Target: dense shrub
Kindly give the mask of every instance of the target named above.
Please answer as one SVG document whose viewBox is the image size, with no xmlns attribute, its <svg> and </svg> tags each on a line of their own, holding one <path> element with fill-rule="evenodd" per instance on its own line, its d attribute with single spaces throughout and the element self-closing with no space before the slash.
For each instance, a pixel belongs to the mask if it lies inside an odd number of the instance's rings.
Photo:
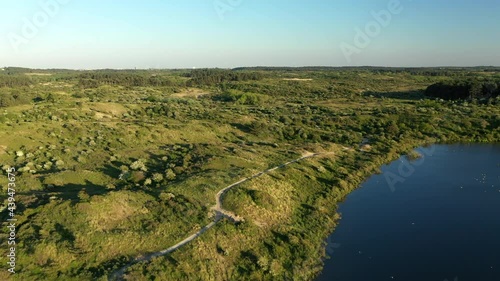
<svg viewBox="0 0 500 281">
<path fill-rule="evenodd" d="M 31 80 L 30 77 L 23 75 L 0 75 L 0 87 L 12 87 L 29 86 L 33 84 L 32 78 Z"/>
<path fill-rule="evenodd" d="M 18 91 L 12 91 L 10 92 L 4 92 L 0 93 L 0 107 L 5 107 L 18 105 L 25 104 L 29 103 L 31 101 L 31 97 L 27 94 L 21 93 Z"/>
<path fill-rule="evenodd" d="M 215 100 L 227 102 L 234 102 L 238 104 L 251 105 L 257 105 L 266 100 L 266 96 L 258 94 L 250 93 L 246 93 L 234 90 L 228 90 L 221 94 L 215 96 L 214 99 Z"/>
</svg>

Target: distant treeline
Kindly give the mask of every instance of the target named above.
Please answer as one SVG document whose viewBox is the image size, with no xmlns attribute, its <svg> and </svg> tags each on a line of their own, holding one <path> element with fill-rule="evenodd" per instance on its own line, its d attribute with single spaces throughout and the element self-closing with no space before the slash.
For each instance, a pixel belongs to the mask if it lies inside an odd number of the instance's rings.
<svg viewBox="0 0 500 281">
<path fill-rule="evenodd" d="M 225 82 L 237 81 L 260 80 L 265 76 L 262 73 L 254 71 L 237 71 L 233 70 L 213 69 L 200 69 L 198 70 L 194 70 L 186 76 L 188 76 L 191 79 L 187 82 L 188 86 L 193 86 L 214 85 Z"/>
<path fill-rule="evenodd" d="M 500 95 L 500 82 L 490 81 L 452 81 L 450 82 L 442 82 L 434 84 L 430 86 L 426 89 L 425 94 L 430 97 L 434 97 L 443 99 L 448 100 L 453 100 L 462 99 L 466 100 L 477 99 L 487 99 L 496 97 Z"/>
<path fill-rule="evenodd" d="M 241 67 L 232 69 L 235 71 L 280 71 L 284 72 L 307 71 L 355 71 L 362 72 L 366 71 L 383 74 L 390 73 L 407 73 L 413 75 L 436 76 L 466 76 L 470 74 L 467 72 L 500 72 L 500 67 L 382 67 L 372 66 L 350 67 L 352 66 L 340 67 L 314 66 L 309 66 L 307 67 Z"/>
<path fill-rule="evenodd" d="M 115 71 L 98 71 L 96 72 L 88 72 L 78 75 L 78 83 L 80 87 L 87 88 L 95 88 L 101 85 L 115 85 L 133 87 L 160 86 L 172 86 L 173 82 L 169 79 L 161 76 L 148 74 L 148 73 L 121 72 Z"/>
<path fill-rule="evenodd" d="M 11 75 L 19 74 L 36 73 L 52 74 L 61 73 L 70 73 L 77 72 L 76 70 L 64 69 L 54 69 L 56 68 L 50 69 L 37 69 L 18 67 L 4 67 L 2 72 L 4 72 L 4 74 Z"/>
</svg>

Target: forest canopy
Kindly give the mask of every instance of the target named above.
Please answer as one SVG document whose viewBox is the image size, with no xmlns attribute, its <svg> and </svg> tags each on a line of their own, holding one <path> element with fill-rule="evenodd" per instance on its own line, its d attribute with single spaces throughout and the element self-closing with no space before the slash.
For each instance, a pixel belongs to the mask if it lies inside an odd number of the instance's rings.
<svg viewBox="0 0 500 281">
<path fill-rule="evenodd" d="M 453 81 L 451 82 L 440 82 L 432 85 L 427 88 L 425 92 L 426 96 L 439 98 L 447 100 L 453 100 L 462 99 L 466 100 L 477 99 L 486 99 L 498 97 L 500 93 L 500 81 Z"/>
</svg>

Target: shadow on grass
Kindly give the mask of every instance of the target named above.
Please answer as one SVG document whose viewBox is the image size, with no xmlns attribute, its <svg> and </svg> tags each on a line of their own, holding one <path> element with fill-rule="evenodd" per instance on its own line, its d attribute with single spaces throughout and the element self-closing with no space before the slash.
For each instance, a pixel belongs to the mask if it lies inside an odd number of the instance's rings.
<svg viewBox="0 0 500 281">
<path fill-rule="evenodd" d="M 242 132 L 247 133 L 251 133 L 252 131 L 251 127 L 249 125 L 237 123 L 231 123 L 230 125 L 236 128 Z"/>
<path fill-rule="evenodd" d="M 85 184 L 68 184 L 57 186 L 48 186 L 43 190 L 38 190 L 18 193 L 21 195 L 32 196 L 36 196 L 38 199 L 37 206 L 39 206 L 47 203 L 50 201 L 50 197 L 54 196 L 65 201 L 68 200 L 73 204 L 79 203 L 85 200 L 84 196 L 80 196 L 84 194 L 80 191 L 85 191 L 86 196 L 90 197 L 96 195 L 103 195 L 112 191 L 103 186 L 97 185 L 87 180 L 86 179 Z"/>
<path fill-rule="evenodd" d="M 116 167 L 119 167 L 123 165 L 125 165 L 125 163 L 119 162 L 114 162 L 113 165 L 107 164 L 102 168 L 99 170 L 103 173 L 108 176 L 116 179 L 119 178 L 120 175 L 122 171 L 118 168 Z"/>
</svg>

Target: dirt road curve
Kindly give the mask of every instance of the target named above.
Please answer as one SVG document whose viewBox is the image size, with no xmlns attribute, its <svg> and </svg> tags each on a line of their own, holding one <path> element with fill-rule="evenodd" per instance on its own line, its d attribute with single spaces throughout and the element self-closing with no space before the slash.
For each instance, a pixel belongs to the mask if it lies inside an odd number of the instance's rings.
<svg viewBox="0 0 500 281">
<path fill-rule="evenodd" d="M 296 159 L 258 173 L 252 176 L 245 178 L 222 189 L 216 194 L 216 204 L 211 208 L 215 213 L 215 220 L 204 227 L 197 232 L 174 245 L 164 250 L 138 257 L 133 260 L 123 267 L 110 274 L 109 280 L 123 280 L 123 276 L 128 267 L 140 262 L 148 262 L 154 258 L 168 254 L 176 250 L 195 239 L 214 226 L 224 217 L 236 222 L 240 222 L 244 219 L 229 211 L 222 208 L 223 198 L 226 192 L 235 187 L 243 183 L 271 172 L 278 169 L 283 168 L 289 165 L 300 161 L 307 158 L 310 158 L 321 155 L 334 154 L 331 152 L 327 153 L 309 153 L 305 154 L 301 157 Z"/>
</svg>

